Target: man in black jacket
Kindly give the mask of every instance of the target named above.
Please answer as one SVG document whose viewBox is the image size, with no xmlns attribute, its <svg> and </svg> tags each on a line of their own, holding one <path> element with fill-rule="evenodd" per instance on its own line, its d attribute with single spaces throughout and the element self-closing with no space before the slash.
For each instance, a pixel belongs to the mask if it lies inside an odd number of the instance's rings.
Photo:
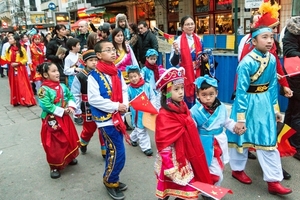
<svg viewBox="0 0 300 200">
<path fill-rule="evenodd" d="M 297 131 L 289 140 L 291 145 L 296 148 L 297 152 L 293 157 L 300 160 L 300 74 L 297 75 L 292 77 L 288 77 L 288 82 L 290 87 L 293 92 L 293 96 L 290 98 L 288 98 L 288 107 L 286 111 L 285 116 L 284 122 L 290 126 Z M 285 57 L 300 57 L 300 16 L 289 19 L 288 21 L 284 36 L 282 40 L 283 44 L 283 52 Z"/>
<path fill-rule="evenodd" d="M 148 49 L 156 49 L 154 50 L 158 51 L 158 42 L 156 36 L 150 31 L 146 22 L 144 21 L 142 21 L 138 23 L 139 35 L 138 45 L 139 57 L 139 62 L 144 65 L 145 63 L 146 58 L 145 56 Z"/>
</svg>

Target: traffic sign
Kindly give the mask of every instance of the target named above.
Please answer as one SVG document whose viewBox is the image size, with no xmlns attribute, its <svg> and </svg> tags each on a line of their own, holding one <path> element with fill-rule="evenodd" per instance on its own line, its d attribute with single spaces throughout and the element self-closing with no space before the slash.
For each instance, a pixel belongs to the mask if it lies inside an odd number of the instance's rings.
<svg viewBox="0 0 300 200">
<path fill-rule="evenodd" d="M 51 10 L 55 10 L 56 9 L 56 5 L 52 2 L 51 1 L 48 5 L 48 9 Z"/>
</svg>

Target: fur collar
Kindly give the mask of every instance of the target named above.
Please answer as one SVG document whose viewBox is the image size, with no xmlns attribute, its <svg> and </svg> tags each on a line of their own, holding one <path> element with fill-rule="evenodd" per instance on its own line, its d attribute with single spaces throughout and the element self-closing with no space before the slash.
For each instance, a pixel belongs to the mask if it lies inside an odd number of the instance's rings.
<svg viewBox="0 0 300 200">
<path fill-rule="evenodd" d="M 287 28 L 289 32 L 295 35 L 300 35 L 300 16 L 296 16 L 298 17 L 292 17 L 292 18 L 287 20 Z"/>
</svg>

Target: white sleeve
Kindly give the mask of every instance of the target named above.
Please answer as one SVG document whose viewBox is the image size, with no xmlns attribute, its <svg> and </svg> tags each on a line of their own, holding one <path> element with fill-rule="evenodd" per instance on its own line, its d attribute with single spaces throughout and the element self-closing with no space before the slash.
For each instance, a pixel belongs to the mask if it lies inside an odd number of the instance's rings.
<svg viewBox="0 0 300 200">
<path fill-rule="evenodd" d="M 75 72 L 73 68 L 71 68 L 73 62 L 70 58 L 70 57 L 67 56 L 64 63 L 64 74 L 67 75 L 75 75 Z"/>
<path fill-rule="evenodd" d="M 122 91 L 123 99 L 123 105 L 124 103 L 127 107 L 128 109 L 129 103 L 128 88 L 127 84 L 126 84 L 124 79 L 122 75 L 121 76 Z"/>
<path fill-rule="evenodd" d="M 225 120 L 224 127 L 231 132 L 234 133 L 234 131 L 233 131 L 236 124 L 236 122 L 232 119 L 229 118 L 227 110 L 225 110 Z"/>
<path fill-rule="evenodd" d="M 27 47 L 27 56 L 28 60 L 27 62 L 28 66 L 30 64 L 32 64 L 31 53 L 30 47 Z"/>
<path fill-rule="evenodd" d="M 102 111 L 109 113 L 113 113 L 118 110 L 119 104 L 119 102 L 114 102 L 109 99 L 104 98 L 100 95 L 99 86 L 99 85 L 95 79 L 90 75 L 89 77 L 88 75 L 88 92 L 87 90 L 88 96 L 89 104 L 94 107 Z M 123 99 L 128 102 L 128 93 L 125 100 L 125 98 L 123 93 Z M 122 89 L 123 91 L 123 86 Z M 127 94 L 127 89 L 126 92 Z"/>
<path fill-rule="evenodd" d="M 75 114 L 80 114 L 82 113 L 81 108 L 82 97 L 81 96 L 81 84 L 77 77 L 78 76 L 75 76 L 71 87 L 71 93 L 73 94 L 75 101 L 76 105 L 76 109 Z"/>
</svg>

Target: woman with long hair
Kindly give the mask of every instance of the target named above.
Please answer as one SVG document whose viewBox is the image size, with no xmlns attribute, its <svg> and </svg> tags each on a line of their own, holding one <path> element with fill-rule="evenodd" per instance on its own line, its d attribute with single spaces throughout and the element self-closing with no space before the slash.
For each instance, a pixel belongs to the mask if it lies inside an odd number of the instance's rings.
<svg viewBox="0 0 300 200">
<path fill-rule="evenodd" d="M 9 68 L 8 74 L 10 90 L 10 104 L 14 106 L 20 105 L 27 106 L 31 106 L 36 105 L 36 103 L 27 72 L 26 66 L 27 60 L 27 54 L 25 48 L 21 45 L 20 40 L 21 39 L 19 35 L 12 35 L 8 38 L 10 46 L 5 53 L 5 56 L 2 56 L 1 59 L 2 62 L 8 64 Z"/>
<path fill-rule="evenodd" d="M 64 58 L 67 56 L 68 52 L 69 51 L 63 52 L 65 51 L 59 51 L 58 53 L 59 46 L 61 50 L 63 48 L 67 49 L 66 46 L 67 37 L 66 36 L 67 32 L 66 30 L 66 26 L 61 24 L 57 24 L 54 29 L 52 35 L 53 33 L 52 38 L 46 47 L 46 58 L 55 64 L 58 68 L 60 75 L 60 82 L 66 84 L 66 76 L 64 73 Z"/>
<path fill-rule="evenodd" d="M 138 63 L 132 49 L 131 49 L 130 45 L 125 43 L 125 38 L 123 32 L 124 31 L 120 28 L 117 28 L 113 30 L 112 35 L 112 42 L 116 50 L 117 56 L 117 57 L 114 63 L 119 70 L 121 71 L 126 83 L 130 83 L 129 82 L 128 76 L 126 72 L 126 67 L 129 65 L 138 65 Z"/>
</svg>

